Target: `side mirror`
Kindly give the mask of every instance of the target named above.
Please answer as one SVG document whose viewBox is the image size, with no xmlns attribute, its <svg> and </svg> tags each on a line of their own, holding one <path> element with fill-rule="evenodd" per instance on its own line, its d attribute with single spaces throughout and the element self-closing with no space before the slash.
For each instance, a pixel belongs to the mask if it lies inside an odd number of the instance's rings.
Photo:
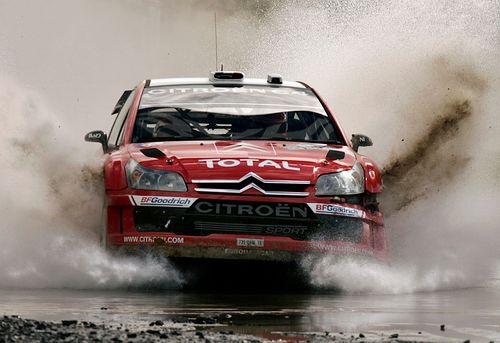
<svg viewBox="0 0 500 343">
<path fill-rule="evenodd" d="M 353 149 L 357 152 L 360 146 L 361 147 L 368 146 L 372 146 L 373 144 L 372 140 L 367 136 L 362 134 L 353 134 L 351 140 L 352 146 L 353 144 Z"/>
<path fill-rule="evenodd" d="M 106 153 L 108 149 L 107 139 L 107 135 L 103 131 L 95 130 L 97 131 L 92 131 L 86 134 L 84 138 L 86 142 L 96 142 L 101 144 L 104 152 Z"/>
</svg>

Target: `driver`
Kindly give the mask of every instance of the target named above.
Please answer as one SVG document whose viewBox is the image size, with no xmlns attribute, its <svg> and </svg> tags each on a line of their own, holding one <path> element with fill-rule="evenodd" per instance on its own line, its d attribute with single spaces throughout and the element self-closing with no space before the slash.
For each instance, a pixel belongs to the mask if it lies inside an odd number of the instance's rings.
<svg viewBox="0 0 500 343">
<path fill-rule="evenodd" d="M 192 128 L 186 122 L 179 118 L 174 115 L 169 115 L 167 119 L 167 117 L 162 118 L 158 120 L 153 131 L 153 137 L 158 138 L 167 138 L 176 137 L 174 138 L 183 137 L 193 137 Z"/>
</svg>

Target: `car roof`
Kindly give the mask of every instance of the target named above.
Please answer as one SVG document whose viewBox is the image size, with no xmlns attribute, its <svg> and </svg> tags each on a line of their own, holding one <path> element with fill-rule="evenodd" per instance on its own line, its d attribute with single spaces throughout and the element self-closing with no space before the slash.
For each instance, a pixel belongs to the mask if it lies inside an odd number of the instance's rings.
<svg viewBox="0 0 500 343">
<path fill-rule="evenodd" d="M 245 78 L 242 80 L 222 80 L 212 81 L 208 78 L 165 78 L 161 79 L 154 79 L 148 80 L 148 87 L 165 86 L 190 85 L 246 85 L 277 87 L 288 87 L 295 88 L 304 89 L 308 88 L 303 83 L 295 81 L 285 81 L 281 84 L 268 83 L 266 79 Z"/>
</svg>

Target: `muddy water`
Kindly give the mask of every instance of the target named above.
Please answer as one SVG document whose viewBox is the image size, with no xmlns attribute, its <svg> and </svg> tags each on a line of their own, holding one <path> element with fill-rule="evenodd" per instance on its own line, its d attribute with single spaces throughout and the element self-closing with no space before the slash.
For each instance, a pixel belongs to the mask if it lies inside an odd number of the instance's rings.
<svg viewBox="0 0 500 343">
<path fill-rule="evenodd" d="M 297 335 L 304 332 L 333 333 L 342 332 L 346 335 L 354 335 L 376 333 L 377 335 L 399 333 L 401 337 L 412 337 L 434 341 L 456 339 L 470 339 L 475 342 L 500 340 L 500 289 L 492 286 L 459 290 L 395 295 L 350 295 L 331 293 L 247 294 L 193 293 L 173 291 L 87 291 L 65 290 L 0 290 L 0 314 L 17 314 L 25 318 L 58 321 L 64 319 L 74 319 L 113 324 L 146 324 L 154 320 L 186 322 L 200 316 L 217 317 L 218 324 L 208 329 L 220 331 L 233 331 L 237 333 L 248 333 L 270 338 L 279 337 L 280 333 L 293 333 Z M 445 332 L 439 327 L 445 324 Z"/>
</svg>

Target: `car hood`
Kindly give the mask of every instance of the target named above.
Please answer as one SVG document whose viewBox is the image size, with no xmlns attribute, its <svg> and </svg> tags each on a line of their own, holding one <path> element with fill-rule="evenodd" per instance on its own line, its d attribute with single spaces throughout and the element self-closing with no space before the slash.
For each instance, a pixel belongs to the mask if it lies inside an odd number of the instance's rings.
<svg viewBox="0 0 500 343">
<path fill-rule="evenodd" d="M 308 143 L 272 141 L 190 141 L 158 142 L 142 144 L 132 144 L 127 147 L 132 158 L 145 167 L 149 168 L 180 171 L 188 182 L 199 180 L 221 180 L 238 179 L 251 172 L 266 180 L 298 180 L 314 182 L 318 175 L 329 172 L 336 172 L 351 169 L 356 161 L 356 156 L 352 149 L 346 146 L 317 143 Z M 143 149 L 159 149 L 165 156 L 147 157 Z"/>
</svg>

